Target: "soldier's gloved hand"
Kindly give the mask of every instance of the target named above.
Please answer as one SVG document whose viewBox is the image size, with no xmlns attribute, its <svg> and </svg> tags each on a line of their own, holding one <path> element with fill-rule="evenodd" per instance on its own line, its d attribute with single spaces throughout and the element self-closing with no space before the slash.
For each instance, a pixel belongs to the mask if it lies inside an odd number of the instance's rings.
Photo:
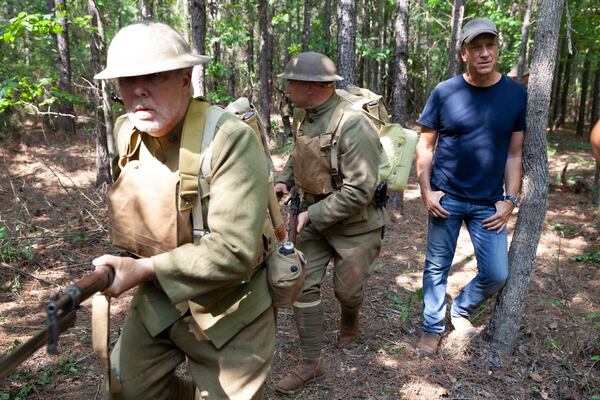
<svg viewBox="0 0 600 400">
<path fill-rule="evenodd" d="M 95 267 L 104 266 L 108 266 L 114 269 L 115 273 L 113 283 L 103 291 L 104 294 L 115 298 L 120 296 L 121 294 L 143 282 L 154 279 L 155 275 L 153 263 L 150 258 L 135 259 L 128 257 L 121 257 L 109 255 L 104 255 L 93 260 L 92 263 Z"/>
</svg>

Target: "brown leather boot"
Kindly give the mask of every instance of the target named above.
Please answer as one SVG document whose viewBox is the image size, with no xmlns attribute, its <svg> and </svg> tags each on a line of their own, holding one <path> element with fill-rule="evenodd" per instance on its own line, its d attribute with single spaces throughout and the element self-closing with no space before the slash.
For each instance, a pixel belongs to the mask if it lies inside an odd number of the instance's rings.
<svg viewBox="0 0 600 400">
<path fill-rule="evenodd" d="M 422 354 L 426 356 L 432 356 L 437 352 L 441 337 L 441 334 L 434 333 L 425 331 L 423 331 L 421 335 L 420 339 L 417 344 L 417 350 Z"/>
<path fill-rule="evenodd" d="M 340 335 L 338 341 L 337 348 L 346 348 L 356 340 L 359 334 L 359 322 L 358 324 L 359 307 L 354 310 L 349 310 L 342 306 L 340 326 Z"/>
<path fill-rule="evenodd" d="M 321 357 L 314 359 L 303 359 L 301 363 L 296 368 L 281 379 L 275 386 L 276 391 L 283 394 L 294 394 L 306 384 L 306 383 L 320 380 L 326 375 L 326 367 Z"/>
</svg>

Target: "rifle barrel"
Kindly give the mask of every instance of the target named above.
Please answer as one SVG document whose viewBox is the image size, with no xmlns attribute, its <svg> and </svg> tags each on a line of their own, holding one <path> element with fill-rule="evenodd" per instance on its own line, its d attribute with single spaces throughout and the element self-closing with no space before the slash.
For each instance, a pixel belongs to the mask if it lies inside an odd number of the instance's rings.
<svg viewBox="0 0 600 400">
<path fill-rule="evenodd" d="M 40 331 L 33 337 L 0 360 L 0 379 L 7 377 L 23 362 L 28 358 L 38 349 L 47 344 L 49 353 L 55 354 L 59 335 L 75 323 L 76 312 L 80 304 L 97 292 L 105 289 L 111 284 L 114 278 L 114 270 L 106 265 L 101 267 L 77 281 L 60 294 L 53 296 L 52 300 L 46 304 L 45 308 L 47 315 L 46 328 Z"/>
<path fill-rule="evenodd" d="M 41 330 L 33 337 L 0 360 L 0 379 L 3 379 L 9 376 L 16 368 L 36 351 L 48 343 L 50 333 L 48 329 Z M 76 312 L 75 309 L 60 319 L 59 326 L 61 332 L 71 327 L 75 322 Z"/>
</svg>

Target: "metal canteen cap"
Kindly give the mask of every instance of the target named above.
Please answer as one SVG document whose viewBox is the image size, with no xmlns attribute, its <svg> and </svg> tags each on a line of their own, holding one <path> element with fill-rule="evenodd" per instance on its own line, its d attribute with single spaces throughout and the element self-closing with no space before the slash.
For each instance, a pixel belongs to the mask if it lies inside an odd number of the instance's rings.
<svg viewBox="0 0 600 400">
<path fill-rule="evenodd" d="M 278 75 L 279 78 L 291 80 L 318 82 L 325 82 L 340 81 L 344 79 L 337 74 L 336 67 L 332 60 L 326 56 L 322 54 L 314 52 L 304 52 L 293 57 L 286 65 L 283 73 Z"/>
<path fill-rule="evenodd" d="M 107 57 L 107 67 L 93 78 L 96 79 L 108 79 L 133 76 L 138 76 L 190 67 L 210 61 L 209 57 L 193 53 L 184 38 L 172 28 L 166 24 L 154 22 L 143 22 L 125 27 L 116 34 L 109 47 Z"/>
</svg>

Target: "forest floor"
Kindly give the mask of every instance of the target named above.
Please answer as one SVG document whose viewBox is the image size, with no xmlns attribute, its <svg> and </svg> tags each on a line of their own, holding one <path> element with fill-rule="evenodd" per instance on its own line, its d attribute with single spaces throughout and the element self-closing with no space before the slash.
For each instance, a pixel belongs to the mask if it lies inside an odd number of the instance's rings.
<svg viewBox="0 0 600 400">
<path fill-rule="evenodd" d="M 548 210 L 534 268 L 516 351 L 511 356 L 497 352 L 478 336 L 468 344 L 458 344 L 445 336 L 440 353 L 432 358 L 420 358 L 415 348 L 420 331 L 421 279 L 426 243 L 426 216 L 414 175 L 404 195 L 404 208 L 387 227 L 384 247 L 366 286 L 366 299 L 360 319 L 361 335 L 354 346 L 343 351 L 336 348 L 340 309 L 333 294 L 329 272 L 323 292 L 325 311 L 323 352 L 329 372 L 324 380 L 307 386 L 295 399 L 600 399 L 600 243 L 592 194 L 594 167 L 588 143 L 566 132 L 549 135 L 550 183 Z M 5 354 L 28 339 L 44 324 L 43 304 L 57 291 L 91 271 L 91 259 L 111 250 L 107 242 L 105 188 L 95 188 L 95 155 L 93 138 L 83 135 L 75 139 L 45 137 L 35 129 L 24 129 L 19 139 L 0 135 L 0 354 Z M 0 382 L 0 400 L 27 399 L 101 399 L 102 373 L 91 347 L 90 304 L 86 301 L 79 310 L 76 325 L 61 336 L 58 357 L 39 350 L 8 378 Z M 296 365 L 300 355 L 291 310 L 280 310 L 277 329 L 277 346 L 266 398 L 279 399 L 272 389 L 276 380 Z M 463 229 L 448 284 L 449 297 L 455 297 L 461 287 L 475 274 L 476 266 L 468 235 Z M 115 341 L 131 297 L 130 292 L 113 302 L 111 340 Z M 488 300 L 472 320 L 481 332 L 489 318 L 495 299 Z M 286 155 L 275 155 L 276 166 L 282 167 Z M 561 182 L 561 171 L 569 164 Z M 511 231 L 517 219 L 511 218 Z"/>
</svg>

